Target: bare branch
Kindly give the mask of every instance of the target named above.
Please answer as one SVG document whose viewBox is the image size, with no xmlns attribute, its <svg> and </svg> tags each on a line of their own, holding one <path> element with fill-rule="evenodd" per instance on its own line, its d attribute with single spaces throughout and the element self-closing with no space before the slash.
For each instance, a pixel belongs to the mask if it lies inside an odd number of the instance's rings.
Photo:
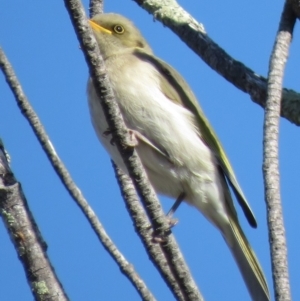
<svg viewBox="0 0 300 301">
<path fill-rule="evenodd" d="M 83 213 L 94 230 L 98 238 L 108 252 L 119 266 L 124 275 L 129 279 L 144 300 L 154 301 L 155 299 L 147 288 L 145 284 L 134 269 L 132 265 L 124 257 L 107 234 L 99 220 L 83 195 L 72 179 L 68 171 L 57 154 L 51 142 L 38 117 L 31 106 L 23 91 L 13 70 L 2 49 L 0 49 L 0 65 L 7 81 L 23 114 L 29 123 L 46 154 L 50 162 L 63 184 Z"/>
<path fill-rule="evenodd" d="M 300 0 L 288 0 L 288 1 L 292 7 L 294 12 L 299 20 L 300 18 Z"/>
<path fill-rule="evenodd" d="M 105 70 L 105 66 L 95 39 L 89 26 L 81 2 L 77 0 L 65 0 L 65 3 L 89 68 L 97 94 L 101 102 L 109 127 L 112 132 L 115 143 L 118 148 L 136 188 L 140 196 L 144 206 L 154 228 L 161 236 L 165 238 L 161 244 L 163 251 L 172 270 L 174 276 L 187 300 L 202 300 L 202 297 L 195 283 L 173 236 L 170 232 L 168 223 L 155 193 L 148 180 L 139 158 L 135 150 L 130 145 L 130 138 L 114 96 L 107 76 Z"/>
<path fill-rule="evenodd" d="M 267 80 L 253 71 L 242 63 L 235 60 L 221 48 L 214 41 L 210 39 L 205 30 L 203 25 L 199 23 L 180 6 L 179 6 L 175 0 L 133 0 L 139 5 L 154 16 L 158 20 L 168 27 L 176 34 L 197 54 L 201 57 L 204 62 L 236 87 L 244 92 L 249 94 L 252 100 L 264 108 L 265 104 L 267 85 Z M 285 88 L 282 92 L 282 97 L 281 116 L 287 119 L 298 126 L 300 125 L 300 94 Z"/>
<path fill-rule="evenodd" d="M 281 97 L 284 69 L 287 60 L 289 47 L 296 18 L 289 3 L 286 2 L 284 8 L 270 61 L 268 80 L 267 98 L 265 111 L 264 130 L 264 141 L 263 166 L 265 189 L 265 196 L 267 207 L 269 234 L 275 295 L 277 301 L 291 301 L 288 267 L 286 242 L 280 194 L 280 180 L 279 169 L 278 146 L 279 126 Z"/>
<path fill-rule="evenodd" d="M 69 300 L 63 289 L 62 285 L 56 275 L 47 255 L 47 246 L 39 230 L 32 214 L 29 209 L 28 205 L 20 184 L 15 178 L 10 168 L 2 142 L 0 140 L 0 212 L 5 226 L 8 232 L 16 250 L 19 258 L 23 265 L 28 282 L 35 299 L 39 301 L 45 300 L 52 301 L 65 301 Z"/>
<path fill-rule="evenodd" d="M 170 269 L 167 261 L 163 253 L 160 245 L 156 243 L 153 243 L 153 232 L 150 226 L 151 225 L 143 207 L 142 207 L 135 189 L 133 184 L 130 178 L 119 169 L 112 160 L 112 163 L 119 186 L 126 206 L 134 225 L 136 232 L 140 237 L 150 258 L 155 265 L 158 270 L 163 278 L 169 286 L 177 300 L 184 301 L 185 299 Z"/>
<path fill-rule="evenodd" d="M 90 16 L 91 18 L 96 15 L 100 13 L 103 13 L 103 0 L 90 0 L 90 9 L 89 7 L 90 12 Z"/>
</svg>

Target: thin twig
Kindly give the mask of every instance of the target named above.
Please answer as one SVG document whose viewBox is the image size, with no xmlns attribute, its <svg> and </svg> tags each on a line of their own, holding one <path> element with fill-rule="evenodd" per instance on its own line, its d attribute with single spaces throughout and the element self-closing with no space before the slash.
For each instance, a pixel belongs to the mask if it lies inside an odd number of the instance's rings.
<svg viewBox="0 0 300 301">
<path fill-rule="evenodd" d="M 280 114 L 281 94 L 284 70 L 288 55 L 288 51 L 296 18 L 288 2 L 286 2 L 282 14 L 278 31 L 270 60 L 268 80 L 267 98 L 266 102 L 264 126 L 264 136 L 263 169 L 265 189 L 265 196 L 267 208 L 269 235 L 274 285 L 275 297 L 277 301 L 291 301 L 289 278 L 286 241 L 281 202 L 280 191 L 279 159 L 278 156 L 278 143 Z"/>
<path fill-rule="evenodd" d="M 23 191 L 20 184 L 15 178 L 8 164 L 7 157 L 2 141 L 0 141 L 0 213 L 12 241 L 17 252 L 19 258 L 23 265 L 28 283 L 36 301 L 65 301 L 69 300 L 51 264 L 47 255 L 47 246 L 39 230 L 32 214 L 29 208 Z"/>
<path fill-rule="evenodd" d="M 46 132 L 24 93 L 20 84 L 9 62 L 1 48 L 0 49 L 0 66 L 5 76 L 7 82 L 10 87 L 23 114 L 29 123 L 46 154 L 50 162 L 63 184 L 83 213 L 94 230 L 98 238 L 108 252 L 118 265 L 125 276 L 129 279 L 143 299 L 151 301 L 156 300 L 146 286 L 133 267 L 125 258 L 107 234 L 99 220 L 83 195 L 72 179 L 68 171 L 59 157 L 56 152 Z"/>
<path fill-rule="evenodd" d="M 115 143 L 118 148 L 131 177 L 138 192 L 148 215 L 155 230 L 160 234 L 166 238 L 161 245 L 174 276 L 181 288 L 182 292 L 187 300 L 202 300 L 202 297 L 195 283 L 173 236 L 169 230 L 169 225 L 155 193 L 148 180 L 139 158 L 135 150 L 130 145 L 130 138 L 114 96 L 107 75 L 106 75 L 104 62 L 101 56 L 99 48 L 89 26 L 85 15 L 83 6 L 79 0 L 65 0 L 65 3 L 82 49 L 89 67 L 95 88 L 100 101 L 110 129 L 112 132 Z M 166 232 L 171 234 L 165 236 Z"/>
<path fill-rule="evenodd" d="M 243 64 L 233 58 L 227 53 L 208 36 L 202 24 L 198 22 L 189 14 L 174 0 L 133 0 L 139 5 L 179 36 L 181 40 L 185 42 L 205 63 L 231 83 L 236 87 L 249 95 L 254 102 L 264 108 L 265 104 L 267 85 L 267 79 L 259 75 Z M 298 126 L 300 125 L 300 94 L 290 89 L 284 89 L 282 92 L 281 116 Z"/>
<path fill-rule="evenodd" d="M 300 20 L 300 0 L 287 0 L 291 5 L 292 7 L 294 12 L 299 20 Z"/>
<path fill-rule="evenodd" d="M 115 173 L 121 192 L 123 198 L 127 209 L 133 222 L 136 232 L 140 237 L 150 258 L 153 258 L 153 261 L 161 275 L 165 280 L 170 287 L 177 299 L 177 300 L 184 301 L 184 297 L 170 269 L 167 261 L 161 249 L 161 245 L 157 243 L 153 243 L 153 231 L 151 230 L 150 223 L 145 211 L 140 202 L 137 194 L 133 184 L 131 180 L 122 170 L 117 167 L 112 160 L 112 163 Z"/>
</svg>

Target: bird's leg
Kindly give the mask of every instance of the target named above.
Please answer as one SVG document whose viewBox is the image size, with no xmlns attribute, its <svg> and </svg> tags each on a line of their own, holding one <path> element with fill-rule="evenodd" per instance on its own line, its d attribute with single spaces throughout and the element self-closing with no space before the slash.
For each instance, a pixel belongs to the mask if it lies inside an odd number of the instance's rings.
<svg viewBox="0 0 300 301">
<path fill-rule="evenodd" d="M 185 198 L 185 194 L 183 191 L 178 197 L 173 205 L 170 209 L 166 216 L 169 222 L 170 226 L 170 228 L 174 226 L 178 223 L 178 219 L 173 219 L 173 216 L 175 212 L 178 208 L 184 199 Z"/>
<path fill-rule="evenodd" d="M 169 228 L 166 234 L 165 232 L 165 235 L 167 235 L 170 233 L 170 229 L 175 226 L 178 222 L 178 219 L 172 219 L 173 215 L 184 199 L 185 198 L 185 194 L 183 191 L 178 197 L 173 205 L 169 211 L 166 216 L 167 219 L 169 224 Z M 153 241 L 157 243 L 161 243 L 164 241 L 164 237 L 163 237 L 160 235 L 155 234 L 155 231 L 153 234 Z"/>
</svg>

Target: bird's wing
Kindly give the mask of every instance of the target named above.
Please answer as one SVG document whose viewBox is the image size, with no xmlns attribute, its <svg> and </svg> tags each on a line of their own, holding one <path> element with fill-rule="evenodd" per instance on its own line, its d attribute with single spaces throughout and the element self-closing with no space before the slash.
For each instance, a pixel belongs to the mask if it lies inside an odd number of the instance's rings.
<svg viewBox="0 0 300 301">
<path fill-rule="evenodd" d="M 183 106 L 193 113 L 196 123 L 199 128 L 199 133 L 200 137 L 214 153 L 225 175 L 227 180 L 232 188 L 241 207 L 249 223 L 253 227 L 258 227 L 253 213 L 238 183 L 232 167 L 227 157 L 223 148 L 209 122 L 205 116 L 193 93 L 188 85 L 177 71 L 173 69 L 170 65 L 150 54 L 146 53 L 140 49 L 136 49 L 133 54 L 141 59 L 150 63 L 162 74 L 164 75 L 163 81 L 169 82 L 174 89 L 164 90 L 168 85 L 162 85 L 165 95 L 179 105 Z M 229 207 L 233 207 L 231 203 Z"/>
</svg>

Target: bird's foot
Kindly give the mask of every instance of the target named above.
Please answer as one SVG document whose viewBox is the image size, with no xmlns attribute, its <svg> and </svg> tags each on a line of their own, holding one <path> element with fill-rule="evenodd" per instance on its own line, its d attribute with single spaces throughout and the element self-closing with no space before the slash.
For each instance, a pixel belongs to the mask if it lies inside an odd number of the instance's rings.
<svg viewBox="0 0 300 301">
<path fill-rule="evenodd" d="M 129 129 L 128 128 L 129 138 L 126 142 L 127 142 L 127 146 L 130 147 L 134 148 L 135 147 L 138 145 L 138 138 L 140 134 L 137 131 Z"/>
<path fill-rule="evenodd" d="M 112 130 L 108 128 L 101 134 L 105 137 L 106 137 L 111 134 L 112 134 Z"/>
<path fill-rule="evenodd" d="M 175 218 L 171 218 L 168 216 L 166 216 L 168 224 L 169 224 L 169 228 L 171 229 L 172 228 L 176 225 L 178 224 L 179 220 Z"/>
<path fill-rule="evenodd" d="M 166 236 L 170 234 L 171 233 L 171 229 L 179 222 L 178 219 L 169 218 L 167 215 L 166 217 L 168 225 L 168 226 L 167 230 L 166 228 L 163 234 L 160 233 L 156 233 L 159 231 L 154 231 L 152 235 L 152 241 L 155 243 L 162 243 L 166 240 Z"/>
<path fill-rule="evenodd" d="M 112 134 L 112 130 L 109 128 L 107 128 L 102 134 L 103 137 L 108 138 L 108 136 Z M 115 144 L 115 139 L 112 137 L 110 140 L 110 144 L 114 146 Z"/>
<path fill-rule="evenodd" d="M 129 137 L 129 139 L 127 139 L 126 144 L 128 147 L 132 147 L 132 148 L 137 146 L 138 144 L 138 138 L 140 134 L 134 130 L 128 129 Z M 109 128 L 102 133 L 102 136 L 106 138 L 110 135 L 112 135 L 112 130 Z M 115 139 L 112 137 L 110 141 L 110 144 L 114 146 L 115 144 Z"/>
</svg>

